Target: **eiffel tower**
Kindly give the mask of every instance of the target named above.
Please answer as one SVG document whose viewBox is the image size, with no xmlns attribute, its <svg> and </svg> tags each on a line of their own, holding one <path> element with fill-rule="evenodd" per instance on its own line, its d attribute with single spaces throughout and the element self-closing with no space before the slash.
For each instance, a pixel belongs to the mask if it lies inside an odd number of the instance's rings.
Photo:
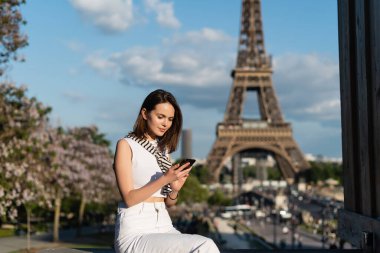
<svg viewBox="0 0 380 253">
<path fill-rule="evenodd" d="M 238 185 L 243 173 L 238 169 L 241 155 L 245 152 L 254 151 L 265 151 L 273 156 L 282 175 L 291 184 L 299 172 L 306 170 L 310 167 L 299 147 L 293 138 L 291 124 L 284 121 L 272 82 L 272 66 L 271 57 L 265 54 L 264 39 L 260 0 L 243 0 L 239 43 L 236 67 L 232 72 L 233 83 L 223 121 L 217 125 L 217 137 L 209 154 L 206 163 L 213 176 L 213 181 L 218 182 L 223 165 L 231 159 L 234 186 Z M 243 106 L 249 92 L 256 92 L 260 119 L 243 119 Z"/>
</svg>

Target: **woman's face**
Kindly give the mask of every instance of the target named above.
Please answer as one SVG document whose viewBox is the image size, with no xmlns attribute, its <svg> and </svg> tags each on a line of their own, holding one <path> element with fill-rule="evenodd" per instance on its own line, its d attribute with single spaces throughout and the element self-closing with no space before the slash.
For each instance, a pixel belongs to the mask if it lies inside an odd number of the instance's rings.
<svg viewBox="0 0 380 253">
<path fill-rule="evenodd" d="M 149 112 L 144 108 L 143 108 L 141 113 L 142 113 L 143 118 L 147 121 L 148 133 L 147 133 L 151 139 L 155 139 L 155 138 L 163 136 L 172 125 L 173 119 L 174 119 L 175 109 L 170 103 L 166 102 L 167 103 L 163 103 L 157 104 L 153 110 Z"/>
</svg>

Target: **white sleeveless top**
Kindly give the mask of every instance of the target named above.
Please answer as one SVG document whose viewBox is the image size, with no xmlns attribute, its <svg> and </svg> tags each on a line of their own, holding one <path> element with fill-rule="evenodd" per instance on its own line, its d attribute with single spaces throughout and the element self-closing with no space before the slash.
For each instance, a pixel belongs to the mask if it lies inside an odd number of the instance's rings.
<svg viewBox="0 0 380 253">
<path fill-rule="evenodd" d="M 131 149 L 132 153 L 132 169 L 133 183 L 134 189 L 140 188 L 148 183 L 156 180 L 163 175 L 163 173 L 160 168 L 154 155 L 148 151 L 137 142 L 128 137 L 122 138 L 127 141 Z M 167 197 L 161 193 L 161 189 L 160 189 L 151 196 L 153 197 Z M 150 143 L 155 146 L 157 146 L 157 141 L 151 141 Z"/>
</svg>

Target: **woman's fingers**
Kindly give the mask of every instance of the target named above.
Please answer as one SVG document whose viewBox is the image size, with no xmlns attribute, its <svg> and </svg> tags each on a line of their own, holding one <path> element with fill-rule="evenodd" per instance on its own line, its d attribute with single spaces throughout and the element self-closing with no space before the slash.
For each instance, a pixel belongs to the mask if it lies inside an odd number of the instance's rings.
<svg viewBox="0 0 380 253">
<path fill-rule="evenodd" d="M 180 165 L 181 164 L 176 164 L 170 168 L 174 168 L 172 169 L 175 170 L 179 169 Z"/>
<path fill-rule="evenodd" d="M 190 168 L 187 168 L 179 172 L 178 175 L 180 177 L 187 175 L 188 175 L 192 168 L 193 167 L 188 167 Z"/>
<path fill-rule="evenodd" d="M 189 162 L 186 163 L 181 166 L 179 163 L 178 166 L 176 169 L 177 170 L 182 171 L 187 168 L 190 164 Z"/>
<path fill-rule="evenodd" d="M 189 175 L 190 170 L 191 172 L 192 167 L 186 167 L 189 166 L 189 163 L 187 163 L 179 167 L 179 164 L 173 165 L 166 173 L 173 182 L 182 178 L 187 178 Z"/>
</svg>

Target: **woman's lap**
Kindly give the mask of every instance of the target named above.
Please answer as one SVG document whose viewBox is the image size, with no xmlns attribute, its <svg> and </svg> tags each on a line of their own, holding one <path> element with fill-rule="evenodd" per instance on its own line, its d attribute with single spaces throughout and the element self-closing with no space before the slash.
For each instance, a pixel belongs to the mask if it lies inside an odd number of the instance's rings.
<svg viewBox="0 0 380 253">
<path fill-rule="evenodd" d="M 210 253 L 219 252 L 216 246 L 212 240 L 206 237 L 198 235 L 186 234 L 162 233 L 156 233 L 154 234 L 146 234 L 141 236 L 137 243 L 135 244 L 136 248 L 136 252 L 146 252 L 165 253 L 172 252 L 179 253 L 202 252 L 208 252 Z"/>
<path fill-rule="evenodd" d="M 175 253 L 206 252 L 213 253 L 219 251 L 214 242 L 210 239 L 204 236 L 189 234 L 182 234 L 172 226 L 171 220 L 164 206 L 157 206 L 145 203 L 127 209 L 118 207 L 118 216 L 115 229 L 115 248 L 116 252 L 120 252 L 127 253 L 132 252 L 145 253 L 166 253 L 171 252 Z"/>
</svg>

